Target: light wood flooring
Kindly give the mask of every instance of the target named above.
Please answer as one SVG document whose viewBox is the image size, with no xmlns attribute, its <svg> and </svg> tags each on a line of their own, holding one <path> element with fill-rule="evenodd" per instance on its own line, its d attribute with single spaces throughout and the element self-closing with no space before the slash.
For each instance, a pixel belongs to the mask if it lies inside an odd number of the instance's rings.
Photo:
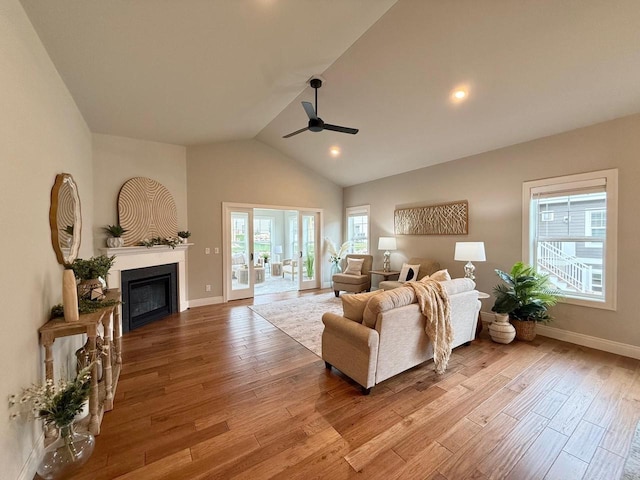
<svg viewBox="0 0 640 480">
<path fill-rule="evenodd" d="M 441 480 L 486 479 L 618 479 L 640 414 L 640 370 L 638 361 L 541 337 L 532 342 L 501 345 L 491 342 L 485 332 L 471 346 L 455 349 L 446 375 L 436 377 L 431 361 L 375 386 L 369 396 L 363 396 L 355 384 L 335 370 L 327 371 L 322 360 L 246 307 L 247 300 L 214 306 L 195 308 L 127 334 L 123 340 L 124 363 L 113 412 L 106 412 L 93 456 L 75 479 L 300 479 L 396 478 Z M 256 303 L 303 296 L 295 292 L 257 298 Z"/>
</svg>

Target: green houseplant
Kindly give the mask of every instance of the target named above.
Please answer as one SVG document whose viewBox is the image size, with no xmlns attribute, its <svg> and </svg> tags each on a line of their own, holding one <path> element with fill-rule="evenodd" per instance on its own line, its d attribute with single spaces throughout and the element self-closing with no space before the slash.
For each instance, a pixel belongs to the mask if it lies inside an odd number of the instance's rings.
<svg viewBox="0 0 640 480">
<path fill-rule="evenodd" d="M 180 238 L 182 243 L 187 243 L 188 239 L 191 235 L 191 232 L 187 230 L 188 231 L 179 231 L 177 234 L 179 238 Z"/>
<path fill-rule="evenodd" d="M 496 273 L 503 282 L 494 288 L 495 301 L 492 311 L 501 314 L 508 314 L 516 330 L 516 339 L 532 341 L 535 337 L 535 323 L 540 322 L 547 322 L 552 319 L 548 313 L 548 308 L 556 304 L 560 295 L 558 290 L 554 288 L 547 274 L 538 273 L 532 266 L 519 262 L 514 265 L 509 273 L 496 269 Z"/>
<path fill-rule="evenodd" d="M 111 236 L 107 240 L 107 246 L 110 248 L 116 248 L 121 247 L 125 244 L 121 236 L 128 231 L 121 226 L 116 224 L 117 225 L 107 225 L 104 229 L 105 232 Z"/>
<path fill-rule="evenodd" d="M 105 255 L 100 255 L 86 260 L 79 258 L 74 261 L 71 266 L 75 276 L 80 282 L 78 286 L 78 297 L 93 300 L 101 300 L 104 296 L 100 279 L 106 280 L 107 275 L 115 260 L 115 255 L 110 257 Z"/>
</svg>

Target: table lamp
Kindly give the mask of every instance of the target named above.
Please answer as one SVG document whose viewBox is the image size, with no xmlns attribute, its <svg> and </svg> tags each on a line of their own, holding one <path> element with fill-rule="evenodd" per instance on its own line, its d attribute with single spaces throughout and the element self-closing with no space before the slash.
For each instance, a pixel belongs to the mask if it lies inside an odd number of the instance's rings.
<svg viewBox="0 0 640 480">
<path fill-rule="evenodd" d="M 280 262 L 280 255 L 283 253 L 283 249 L 282 245 L 278 245 L 274 247 L 274 256 L 275 262 Z"/>
<path fill-rule="evenodd" d="M 395 237 L 379 237 L 378 248 L 380 250 L 385 250 L 384 254 L 383 269 L 384 272 L 390 272 L 390 250 L 396 250 L 396 241 Z"/>
<path fill-rule="evenodd" d="M 475 278 L 474 272 L 476 267 L 472 263 L 472 261 L 486 261 L 484 242 L 456 242 L 454 256 L 454 260 L 459 261 L 467 261 L 467 263 L 464 267 L 465 277 L 474 280 Z"/>
</svg>

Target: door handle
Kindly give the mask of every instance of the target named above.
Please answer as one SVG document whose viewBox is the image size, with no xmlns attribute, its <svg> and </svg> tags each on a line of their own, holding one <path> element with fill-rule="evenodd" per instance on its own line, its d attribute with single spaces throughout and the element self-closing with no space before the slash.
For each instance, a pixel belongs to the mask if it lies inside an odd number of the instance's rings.
<svg viewBox="0 0 640 480">
<path fill-rule="evenodd" d="M 252 251 L 250 254 L 250 261 L 253 262 L 254 258 L 254 254 Z"/>
</svg>

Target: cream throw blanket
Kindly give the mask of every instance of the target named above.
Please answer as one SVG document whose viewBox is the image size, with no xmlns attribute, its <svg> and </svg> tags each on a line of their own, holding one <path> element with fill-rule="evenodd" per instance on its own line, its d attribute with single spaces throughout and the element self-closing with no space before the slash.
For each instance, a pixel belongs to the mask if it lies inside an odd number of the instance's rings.
<svg viewBox="0 0 640 480">
<path fill-rule="evenodd" d="M 426 317 L 425 328 L 425 332 L 433 344 L 435 370 L 437 374 L 445 373 L 452 350 L 453 334 L 450 318 L 450 301 L 446 291 L 439 282 L 429 279 L 416 282 L 409 282 L 404 285 L 414 289 L 422 314 Z"/>
</svg>

